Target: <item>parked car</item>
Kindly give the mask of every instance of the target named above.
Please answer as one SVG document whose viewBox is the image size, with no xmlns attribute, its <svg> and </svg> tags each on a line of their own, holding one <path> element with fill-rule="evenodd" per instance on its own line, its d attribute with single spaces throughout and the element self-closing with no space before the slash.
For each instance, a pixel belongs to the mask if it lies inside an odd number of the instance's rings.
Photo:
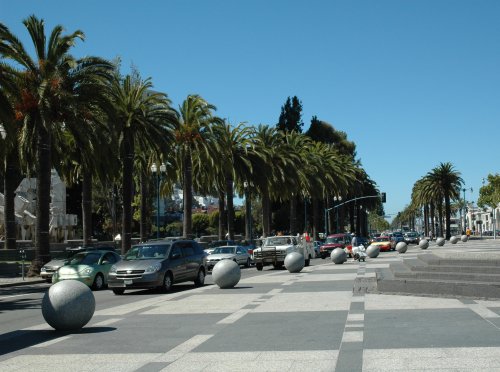
<svg viewBox="0 0 500 372">
<path fill-rule="evenodd" d="M 239 265 L 244 265 L 245 267 L 249 267 L 251 263 L 251 259 L 250 255 L 245 247 L 239 246 L 222 246 L 214 249 L 214 250 L 207 258 L 207 269 L 211 270 L 219 261 L 227 259 L 232 260 Z"/>
<path fill-rule="evenodd" d="M 402 232 L 393 232 L 390 236 L 391 246 L 394 251 L 396 246 L 398 242 L 404 242 L 405 240 L 404 236 Z"/>
<path fill-rule="evenodd" d="M 77 280 L 87 285 L 95 290 L 101 290 L 108 284 L 108 275 L 111 267 L 122 259 L 116 252 L 101 250 L 91 250 L 76 253 L 66 265 L 60 267 L 52 276 L 52 282 L 55 283 L 65 280 Z"/>
<path fill-rule="evenodd" d="M 214 250 L 215 248 L 223 246 L 235 245 L 236 244 L 234 241 L 230 240 L 218 240 L 216 241 L 212 241 L 212 242 L 208 244 L 206 248 L 204 247 L 205 252 L 210 255 Z"/>
<path fill-rule="evenodd" d="M 371 245 L 376 246 L 378 246 L 381 252 L 386 251 L 394 250 L 395 248 L 392 247 L 391 242 L 391 238 L 388 236 L 381 236 L 376 238 L 372 241 Z"/>
<path fill-rule="evenodd" d="M 408 244 L 418 244 L 420 240 L 419 234 L 416 232 L 412 231 L 404 234 L 404 241 Z"/>
<path fill-rule="evenodd" d="M 314 250 L 316 255 L 315 258 L 321 257 L 320 256 L 320 249 L 323 244 L 323 242 L 319 241 L 315 241 L 313 242 Z"/>
<path fill-rule="evenodd" d="M 336 248 L 341 248 L 343 249 L 351 243 L 351 235 L 346 233 L 341 233 L 339 234 L 334 234 L 327 237 L 324 244 L 320 248 L 320 257 L 323 259 L 330 257 L 332 251 Z"/>
<path fill-rule="evenodd" d="M 179 240 L 171 242 L 154 241 L 150 243 L 144 243 L 133 246 L 127 253 L 121 261 L 111 267 L 108 285 L 116 295 L 120 295 L 129 289 L 159 288 L 166 292 L 170 291 L 174 284 L 189 281 L 194 281 L 195 286 L 203 286 L 207 270 L 206 265 L 206 259 L 207 255 L 199 244 L 193 240 Z"/>
<path fill-rule="evenodd" d="M 67 246 L 66 250 L 55 255 L 53 259 L 45 264 L 41 269 L 40 274 L 41 278 L 46 280 L 49 283 L 51 283 L 53 274 L 62 266 L 66 265 L 74 255 L 80 252 L 100 250 L 115 251 L 115 247 L 111 245 L 94 245 L 92 246 L 68 247 Z"/>
</svg>

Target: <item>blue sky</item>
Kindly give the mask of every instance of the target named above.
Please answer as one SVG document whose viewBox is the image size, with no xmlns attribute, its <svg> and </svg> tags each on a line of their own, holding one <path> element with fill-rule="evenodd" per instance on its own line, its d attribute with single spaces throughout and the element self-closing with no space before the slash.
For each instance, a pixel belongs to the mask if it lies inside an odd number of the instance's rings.
<svg viewBox="0 0 500 372">
<path fill-rule="evenodd" d="M 476 200 L 483 179 L 490 173 L 499 173 L 500 101 L 500 1 L 494 0 L 307 0 L 268 0 L 236 1 L 232 0 L 106 1 L 0 0 L 1 20 L 27 44 L 27 36 L 21 20 L 32 13 L 44 19 L 49 30 L 59 23 L 69 32 L 79 29 L 85 32 L 86 40 L 74 49 L 75 56 L 94 55 L 109 58 L 121 57 L 124 74 L 135 65 L 143 77 L 151 77 L 156 89 L 167 93 L 177 107 L 188 94 L 197 93 L 218 107 L 218 116 L 228 118 L 231 123 L 245 122 L 251 125 L 276 123 L 286 97 L 296 95 L 302 100 L 304 128 L 308 128 L 313 115 L 347 133 L 349 139 L 356 143 L 358 157 L 368 174 L 387 195 L 386 212 L 389 216 L 402 210 L 410 201 L 412 184 L 442 162 L 451 162 L 461 174 L 468 188 L 466 198 Z"/>
</svg>

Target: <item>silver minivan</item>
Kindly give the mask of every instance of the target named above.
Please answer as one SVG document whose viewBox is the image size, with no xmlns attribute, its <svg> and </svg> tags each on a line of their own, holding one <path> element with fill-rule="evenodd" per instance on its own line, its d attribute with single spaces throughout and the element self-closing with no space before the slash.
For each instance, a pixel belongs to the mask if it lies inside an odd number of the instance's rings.
<svg viewBox="0 0 500 372">
<path fill-rule="evenodd" d="M 135 245 L 128 251 L 121 261 L 111 267 L 108 278 L 108 286 L 115 294 L 120 295 L 128 289 L 158 288 L 166 292 L 170 291 L 174 283 L 194 281 L 195 286 L 203 286 L 207 270 L 206 265 L 206 254 L 200 245 L 192 240 L 178 240 L 176 241 L 156 241 Z"/>
</svg>

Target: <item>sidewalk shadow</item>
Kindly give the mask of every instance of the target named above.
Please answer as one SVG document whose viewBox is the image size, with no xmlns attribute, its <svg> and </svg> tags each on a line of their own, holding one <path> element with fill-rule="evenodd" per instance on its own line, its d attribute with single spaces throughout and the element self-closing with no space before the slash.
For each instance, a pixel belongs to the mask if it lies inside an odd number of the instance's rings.
<svg viewBox="0 0 500 372">
<path fill-rule="evenodd" d="M 87 334 L 109 332 L 117 329 L 113 327 L 85 327 L 81 329 L 74 331 L 41 330 L 23 330 L 15 331 L 0 335 L 0 356 L 37 345 L 46 342 L 51 341 L 64 336 L 78 334 Z"/>
</svg>

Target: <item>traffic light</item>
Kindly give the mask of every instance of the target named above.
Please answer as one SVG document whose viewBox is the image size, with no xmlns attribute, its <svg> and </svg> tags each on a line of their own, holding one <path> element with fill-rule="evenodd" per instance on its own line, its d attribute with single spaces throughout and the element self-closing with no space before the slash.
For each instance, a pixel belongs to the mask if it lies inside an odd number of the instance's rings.
<svg viewBox="0 0 500 372">
<path fill-rule="evenodd" d="M 384 203 L 386 202 L 386 194 L 387 193 L 383 192 L 381 194 L 381 202 Z"/>
</svg>

